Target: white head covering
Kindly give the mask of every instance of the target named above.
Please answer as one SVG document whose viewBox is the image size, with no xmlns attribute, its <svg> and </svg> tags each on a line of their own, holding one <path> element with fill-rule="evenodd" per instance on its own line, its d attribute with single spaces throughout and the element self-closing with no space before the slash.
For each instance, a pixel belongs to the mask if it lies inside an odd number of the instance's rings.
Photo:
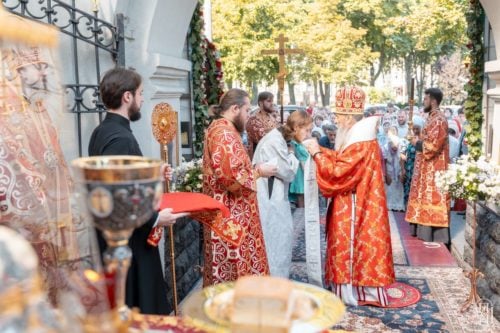
<svg viewBox="0 0 500 333">
<path fill-rule="evenodd" d="M 448 120 L 448 127 L 449 129 L 453 129 L 457 135 L 458 134 L 460 133 L 457 123 L 455 122 L 457 121 L 452 120 Z"/>
<path fill-rule="evenodd" d="M 414 115 L 413 118 L 413 125 L 415 126 L 419 126 L 420 128 L 424 128 L 423 127 L 425 123 L 424 119 L 421 117 L 417 115 Z"/>
</svg>

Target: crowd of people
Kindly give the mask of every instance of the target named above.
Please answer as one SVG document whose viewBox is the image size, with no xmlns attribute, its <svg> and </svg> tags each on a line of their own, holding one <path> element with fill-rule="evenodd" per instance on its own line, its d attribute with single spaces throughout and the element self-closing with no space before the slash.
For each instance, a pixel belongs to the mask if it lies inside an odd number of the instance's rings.
<svg viewBox="0 0 500 333">
<path fill-rule="evenodd" d="M 395 281 L 389 225 L 389 211 L 406 211 L 406 219 L 411 225 L 413 235 L 423 240 L 450 244 L 449 229 L 450 198 L 436 188 L 433 177 L 435 172 L 446 168 L 456 149 L 452 137 L 462 146 L 464 118 L 447 118 L 439 108 L 443 96 L 439 88 L 426 89 L 423 109 L 413 111 L 412 127 L 408 122 L 408 110 L 398 110 L 390 103 L 386 112 L 365 109 L 365 93 L 360 87 L 343 87 L 336 92 L 334 109 L 329 113 L 298 109 L 283 117 L 277 116 L 273 93 L 261 92 L 258 97 L 258 110 L 250 116 L 251 105 L 248 93 L 240 89 L 230 89 L 221 97 L 219 105 L 211 106 L 212 119 L 205 133 L 203 160 L 203 192 L 226 205 L 232 214 L 224 222 L 230 232 L 235 228 L 244 231 L 242 241 L 237 245 L 226 241 L 206 226 L 204 232 L 204 286 L 233 280 L 246 275 L 271 275 L 289 278 L 292 257 L 294 212 L 304 208 L 307 222 L 318 225 L 317 238 L 306 236 L 306 242 L 312 240 L 319 249 L 319 220 L 318 195 L 329 201 L 326 227 L 327 247 L 324 267 L 319 268 L 319 277 L 324 269 L 322 285 L 336 293 L 346 304 L 387 306 L 386 287 Z M 105 75 L 101 84 L 101 96 L 109 110 L 106 118 L 93 134 L 89 149 L 89 155 L 122 154 L 142 155 L 130 128 L 130 121 L 139 120 L 142 97 L 141 77 L 128 69 L 114 69 Z M 127 295 L 128 306 L 139 306 L 142 312 L 163 313 L 164 303 L 152 296 L 156 283 L 150 282 L 162 278 L 157 255 L 147 255 L 147 239 L 148 232 L 154 225 L 170 225 L 178 217 L 166 208 L 132 236 L 131 245 L 135 260 L 130 271 Z M 149 268 L 147 289 L 140 277 L 143 265 L 159 267 L 154 269 Z M 109 94 L 106 87 L 121 87 L 117 93 Z M 133 82 L 132 87 L 119 82 Z M 141 260 L 146 256 L 150 262 Z"/>
</svg>

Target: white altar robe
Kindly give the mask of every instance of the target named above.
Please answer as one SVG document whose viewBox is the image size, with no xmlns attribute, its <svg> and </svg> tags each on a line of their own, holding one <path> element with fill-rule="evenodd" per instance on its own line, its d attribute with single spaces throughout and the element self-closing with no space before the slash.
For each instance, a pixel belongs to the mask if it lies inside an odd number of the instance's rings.
<svg viewBox="0 0 500 333">
<path fill-rule="evenodd" d="M 272 182 L 272 191 L 270 196 L 270 188 L 269 178 L 262 177 L 257 180 L 257 194 L 260 217 L 269 265 L 271 275 L 288 278 L 290 272 L 292 257 L 293 223 L 288 194 L 289 183 L 293 180 L 299 165 L 299 162 L 293 153 L 289 153 L 286 143 L 282 135 L 277 129 L 273 129 L 261 139 L 253 155 L 253 164 L 266 163 L 276 164 L 278 167 L 278 171 Z"/>
</svg>

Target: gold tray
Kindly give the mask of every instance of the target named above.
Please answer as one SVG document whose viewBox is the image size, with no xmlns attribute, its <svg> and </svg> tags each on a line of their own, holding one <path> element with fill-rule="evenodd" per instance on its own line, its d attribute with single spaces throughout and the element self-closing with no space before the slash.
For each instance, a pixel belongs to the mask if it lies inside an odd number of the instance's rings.
<svg viewBox="0 0 500 333">
<path fill-rule="evenodd" d="M 208 287 L 189 296 L 183 303 L 181 307 L 181 314 L 190 318 L 198 324 L 198 327 L 202 328 L 208 332 L 225 333 L 230 333 L 230 325 L 228 317 L 224 307 L 229 307 L 232 300 L 232 296 L 234 288 L 234 282 L 230 282 Z M 308 284 L 293 281 L 295 294 L 309 299 L 312 305 L 312 310 L 303 317 L 293 320 L 292 325 L 291 333 L 311 333 L 326 329 L 334 325 L 340 321 L 345 311 L 345 307 L 340 299 L 330 292 L 324 289 Z"/>
</svg>

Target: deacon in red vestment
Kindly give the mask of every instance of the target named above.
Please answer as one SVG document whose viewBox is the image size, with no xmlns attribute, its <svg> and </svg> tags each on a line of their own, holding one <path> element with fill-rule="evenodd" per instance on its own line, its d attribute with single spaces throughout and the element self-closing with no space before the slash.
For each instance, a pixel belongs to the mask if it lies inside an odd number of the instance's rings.
<svg viewBox="0 0 500 333">
<path fill-rule="evenodd" d="M 264 164 L 253 167 L 244 147 L 240 133 L 244 130 L 250 106 L 250 101 L 247 93 L 239 89 L 231 89 L 223 95 L 218 106 L 213 107 L 213 113 L 219 118 L 212 122 L 207 130 L 204 143 L 203 170 L 203 192 L 221 202 L 229 208 L 231 214 L 230 218 L 225 218 L 226 230 L 228 234 L 243 230 L 244 234 L 239 246 L 229 243 L 208 228 L 204 226 L 204 286 L 230 281 L 235 281 L 238 277 L 248 275 L 264 275 L 269 274 L 269 270 L 257 203 L 256 188 L 256 180 L 259 176 L 268 177 L 276 174 L 277 167 Z"/>
<path fill-rule="evenodd" d="M 314 139 L 305 143 L 317 166 L 317 178 L 319 187 L 324 196 L 333 198 L 328 210 L 327 219 L 327 246 L 325 276 L 327 288 L 331 288 L 346 304 L 353 305 L 371 304 L 381 306 L 387 306 L 387 296 L 384 288 L 395 281 L 388 214 L 383 178 L 381 153 L 376 138 L 376 130 L 379 118 L 375 117 L 363 118 L 365 93 L 359 87 L 346 87 L 336 91 L 336 117 L 339 128 L 335 145 L 336 151 L 320 147 Z"/>
<path fill-rule="evenodd" d="M 447 170 L 449 159 L 448 122 L 444 115 L 438 108 L 443 96 L 442 92 L 437 88 L 430 88 L 425 91 L 424 102 L 424 111 L 429 115 L 421 135 L 422 140 L 413 142 L 417 151 L 414 170 L 407 208 L 406 219 L 411 225 L 411 234 L 425 241 L 442 242 L 449 248 L 450 244 L 449 216 L 450 206 L 450 199 L 448 195 L 439 191 L 435 183 L 435 172 Z"/>
<path fill-rule="evenodd" d="M 258 97 L 258 101 L 259 109 L 254 115 L 250 116 L 246 124 L 246 130 L 248 135 L 248 139 L 250 146 L 250 157 L 252 157 L 256 147 L 259 141 L 270 131 L 278 126 L 278 123 L 273 115 L 275 111 L 273 107 L 273 103 L 274 97 L 272 93 L 268 92 L 261 92 Z"/>
</svg>

